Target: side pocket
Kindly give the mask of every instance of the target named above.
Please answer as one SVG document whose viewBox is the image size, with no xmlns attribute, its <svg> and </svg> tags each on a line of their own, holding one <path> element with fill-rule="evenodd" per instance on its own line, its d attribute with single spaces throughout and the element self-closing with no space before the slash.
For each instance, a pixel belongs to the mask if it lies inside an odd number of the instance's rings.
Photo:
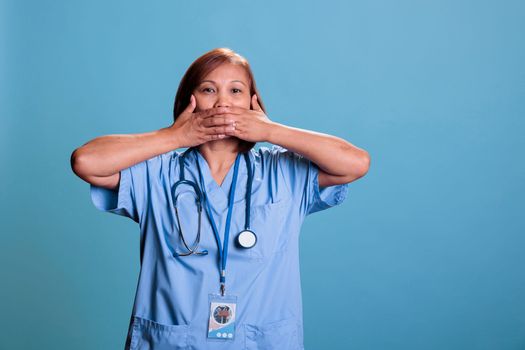
<svg viewBox="0 0 525 350">
<path fill-rule="evenodd" d="M 301 343 L 299 337 L 299 326 L 295 317 L 286 319 L 261 325 L 258 326 L 250 324 L 245 324 L 245 336 L 246 350 L 298 350 L 302 349 Z"/>
<path fill-rule="evenodd" d="M 188 342 L 188 325 L 167 325 L 163 324 L 137 316 L 134 316 L 131 338 L 130 350 L 176 350 L 189 349 Z"/>
</svg>

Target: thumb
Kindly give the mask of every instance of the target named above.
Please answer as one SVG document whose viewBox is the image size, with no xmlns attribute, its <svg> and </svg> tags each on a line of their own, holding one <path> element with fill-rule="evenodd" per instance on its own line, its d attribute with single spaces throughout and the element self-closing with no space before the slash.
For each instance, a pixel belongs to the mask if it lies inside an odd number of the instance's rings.
<svg viewBox="0 0 525 350">
<path fill-rule="evenodd" d="M 193 94 L 192 94 L 190 98 L 190 102 L 186 108 L 184 112 L 191 113 L 195 110 L 196 104 L 195 98 Z"/>
<path fill-rule="evenodd" d="M 262 108 L 260 106 L 258 102 L 257 96 L 255 93 L 252 97 L 252 107 L 253 109 L 258 111 L 262 111 Z"/>
</svg>

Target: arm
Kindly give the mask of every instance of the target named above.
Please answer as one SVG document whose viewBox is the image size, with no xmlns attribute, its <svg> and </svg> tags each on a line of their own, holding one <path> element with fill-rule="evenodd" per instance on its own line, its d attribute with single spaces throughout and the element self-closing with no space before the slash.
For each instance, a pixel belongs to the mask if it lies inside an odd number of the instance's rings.
<svg viewBox="0 0 525 350">
<path fill-rule="evenodd" d="M 180 114 L 171 126 L 155 131 L 138 134 L 129 134 L 109 135 L 96 138 L 76 149 L 71 156 L 71 165 L 75 174 L 89 183 L 110 189 L 117 189 L 120 181 L 120 171 L 158 155 L 183 147 L 195 146 L 211 140 L 219 139 L 225 132 L 228 125 L 223 117 L 217 115 L 225 113 L 224 108 L 212 108 L 195 112 L 196 100 L 192 94 L 189 104 Z"/>
<path fill-rule="evenodd" d="M 112 189 L 118 188 L 120 177 L 120 171 L 124 169 L 160 154 L 182 147 L 178 131 L 176 128 L 169 127 L 155 131 L 137 134 L 126 134 L 108 135 L 95 138 L 82 146 L 74 150 L 71 156 L 71 166 L 74 173 L 85 181 L 94 185 Z"/>
<path fill-rule="evenodd" d="M 268 136 L 268 142 L 281 146 L 289 150 L 297 153 L 307 158 L 316 164 L 319 168 L 318 182 L 320 187 L 324 187 L 352 182 L 353 181 L 365 175 L 368 171 L 370 163 L 370 157 L 368 152 L 351 144 L 343 139 L 330 135 L 302 129 L 291 127 L 281 124 L 275 122 L 271 122 L 269 127 Z"/>
<path fill-rule="evenodd" d="M 303 156 L 316 164 L 319 168 L 318 182 L 320 187 L 349 183 L 363 176 L 369 171 L 370 157 L 367 151 L 363 150 L 340 138 L 326 134 L 311 131 L 287 126 L 271 121 L 267 116 L 257 101 L 257 95 L 253 94 L 251 98 L 251 109 L 234 106 L 226 107 L 227 111 L 224 116 L 228 123 L 232 123 L 233 130 L 225 130 L 225 134 L 237 137 L 244 140 L 252 142 L 266 141 L 280 146 Z"/>
</svg>

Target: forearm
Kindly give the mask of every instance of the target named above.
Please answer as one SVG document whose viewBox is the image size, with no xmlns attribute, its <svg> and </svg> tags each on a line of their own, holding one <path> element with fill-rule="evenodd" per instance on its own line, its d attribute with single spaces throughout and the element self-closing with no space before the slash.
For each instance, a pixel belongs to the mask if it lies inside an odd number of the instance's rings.
<svg viewBox="0 0 525 350">
<path fill-rule="evenodd" d="M 183 147 L 179 140 L 177 130 L 172 128 L 165 128 L 155 131 L 137 134 L 122 134 L 108 135 L 95 138 L 74 151 L 71 157 L 71 164 L 75 173 L 93 176 L 109 176 L 138 163 L 156 156 L 178 148 Z"/>
<path fill-rule="evenodd" d="M 343 139 L 335 136 L 308 130 L 296 128 L 273 122 L 269 128 L 268 142 L 276 144 L 305 157 L 316 164 L 326 173 L 336 176 L 357 176 L 361 175 L 367 171 L 369 158 L 368 152 L 355 146 Z"/>
</svg>

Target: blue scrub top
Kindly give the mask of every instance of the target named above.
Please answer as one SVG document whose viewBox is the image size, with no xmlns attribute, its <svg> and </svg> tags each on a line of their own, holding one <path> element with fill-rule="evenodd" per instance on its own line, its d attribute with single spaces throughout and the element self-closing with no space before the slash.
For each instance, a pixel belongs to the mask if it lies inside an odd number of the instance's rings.
<svg viewBox="0 0 525 350">
<path fill-rule="evenodd" d="M 277 145 L 249 150 L 254 175 L 251 199 L 251 229 L 257 234 L 257 244 L 251 249 L 238 248 L 235 243 L 237 233 L 244 229 L 245 222 L 247 170 L 244 156 L 240 160 L 231 223 L 226 275 L 226 294 L 237 295 L 236 331 L 234 341 L 207 340 L 209 309 L 208 295 L 219 293 L 218 247 L 206 211 L 202 211 L 202 224 L 199 250 L 206 249 L 210 254 L 202 256 L 173 257 L 173 251 L 185 252 L 180 239 L 171 189 L 180 176 L 178 158 L 183 152 L 174 150 L 154 157 L 122 170 L 119 188 L 115 191 L 90 185 L 91 200 L 98 209 L 131 218 L 140 225 L 140 273 L 126 343 L 126 349 L 292 349 L 303 349 L 303 323 L 299 257 L 299 236 L 301 225 L 307 215 L 342 203 L 347 196 L 348 184 L 336 185 L 320 189 L 318 183 L 318 166 L 306 158 Z M 231 167 L 221 187 L 215 182 L 205 158 L 198 151 L 188 153 L 185 162 L 185 177 L 200 185 L 197 164 L 199 162 L 211 208 L 222 242 L 228 208 L 228 196 L 235 167 Z M 198 217 L 194 193 L 190 186 L 182 185 L 177 188 L 179 216 L 185 237 L 190 246 L 194 241 L 197 231 Z"/>
</svg>

